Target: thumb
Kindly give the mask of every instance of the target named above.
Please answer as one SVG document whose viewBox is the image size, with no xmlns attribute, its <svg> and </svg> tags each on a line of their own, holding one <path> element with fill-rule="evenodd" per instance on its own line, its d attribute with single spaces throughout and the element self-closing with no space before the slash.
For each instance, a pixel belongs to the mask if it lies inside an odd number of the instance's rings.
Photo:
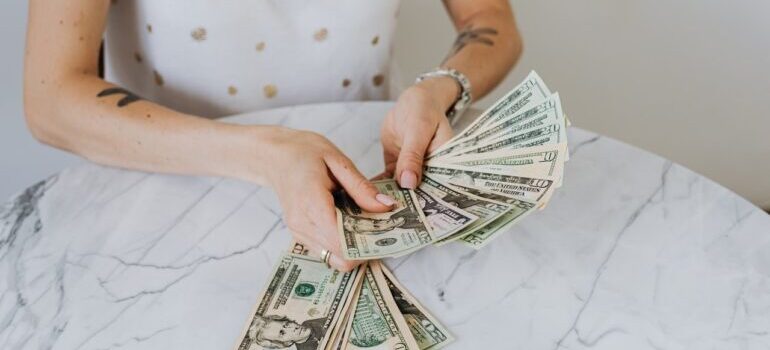
<svg viewBox="0 0 770 350">
<path fill-rule="evenodd" d="M 380 193 L 376 187 L 360 173 L 352 162 L 338 151 L 337 153 L 323 157 L 327 166 L 334 177 L 337 181 L 353 199 L 357 205 L 366 211 L 373 212 L 385 212 L 391 210 L 396 201 L 390 196 Z"/>
<path fill-rule="evenodd" d="M 405 188 L 414 189 L 419 185 L 422 172 L 423 161 L 427 149 L 433 137 L 436 130 L 425 123 L 416 123 L 410 128 L 406 128 L 406 134 L 400 151 L 398 157 L 395 174 L 401 187 Z"/>
<path fill-rule="evenodd" d="M 426 155 L 431 153 L 435 151 L 452 139 L 454 135 L 454 132 L 447 118 L 444 118 L 439 124 L 439 125 L 432 140 L 429 145 Z"/>
</svg>

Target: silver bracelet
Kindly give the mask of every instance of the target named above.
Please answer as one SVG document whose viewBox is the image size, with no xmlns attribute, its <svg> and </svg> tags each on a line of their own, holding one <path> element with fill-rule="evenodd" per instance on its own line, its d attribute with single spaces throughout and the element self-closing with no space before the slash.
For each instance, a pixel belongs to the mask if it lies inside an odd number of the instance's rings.
<svg viewBox="0 0 770 350">
<path fill-rule="evenodd" d="M 430 72 L 424 73 L 417 77 L 415 83 L 418 83 L 428 78 L 443 77 L 452 77 L 461 89 L 455 101 L 446 112 L 447 117 L 449 120 L 451 125 L 454 125 L 459 118 L 472 102 L 470 81 L 461 73 L 454 69 L 438 68 Z"/>
</svg>

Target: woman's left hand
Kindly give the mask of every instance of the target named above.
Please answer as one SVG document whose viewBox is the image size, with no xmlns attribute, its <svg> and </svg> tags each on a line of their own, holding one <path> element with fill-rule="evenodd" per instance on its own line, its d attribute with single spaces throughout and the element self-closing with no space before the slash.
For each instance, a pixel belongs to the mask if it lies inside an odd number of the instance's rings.
<svg viewBox="0 0 770 350">
<path fill-rule="evenodd" d="M 451 139 L 453 132 L 445 113 L 457 95 L 458 87 L 452 78 L 440 77 L 425 80 L 406 89 L 399 97 L 394 107 L 388 112 L 381 129 L 381 140 L 384 152 L 385 172 L 378 177 L 394 177 L 399 183 L 401 187 L 413 189 L 417 187 L 421 181 L 423 161 L 424 157 L 447 141 Z"/>
</svg>

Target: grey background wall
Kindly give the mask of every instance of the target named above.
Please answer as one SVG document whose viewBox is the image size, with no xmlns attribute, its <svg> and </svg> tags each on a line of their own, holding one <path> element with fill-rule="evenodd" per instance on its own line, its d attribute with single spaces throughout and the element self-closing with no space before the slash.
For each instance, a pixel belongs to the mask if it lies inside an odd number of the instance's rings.
<svg viewBox="0 0 770 350">
<path fill-rule="evenodd" d="M 535 68 L 552 89 L 560 91 L 565 109 L 574 125 L 614 137 L 674 160 L 728 187 L 762 207 L 770 208 L 770 138 L 766 136 L 770 129 L 770 30 L 770 2 L 745 0 L 623 1 L 602 0 L 580 1 L 543 0 L 531 1 L 512 0 L 514 10 L 525 41 L 524 56 L 504 84 L 479 105 L 488 105 Z M 410 77 L 440 61 L 453 39 L 440 1 L 403 1 L 396 57 L 404 77 Z"/>
<path fill-rule="evenodd" d="M 75 162 L 77 158 L 60 151 L 38 144 L 27 131 L 23 116 L 22 89 L 22 75 L 27 8 L 27 1 L 1 1 L 0 6 L 0 203 L 4 203 L 6 198 L 35 182 L 42 179 Z"/>
<path fill-rule="evenodd" d="M 561 92 L 565 109 L 575 125 L 614 137 L 674 160 L 719 182 L 765 208 L 770 206 L 770 137 L 764 135 L 770 131 L 770 41 L 769 2 L 751 1 L 688 0 L 673 2 L 636 0 L 619 2 L 610 0 L 572 1 L 547 0 L 529 1 L 511 0 L 525 40 L 525 52 L 518 66 L 495 92 L 477 104 L 482 107 L 487 106 L 534 68 L 552 88 Z M 0 1 L 0 78 L 0 198 L 4 198 L 27 185 L 78 160 L 74 157 L 36 144 L 26 131 L 22 117 L 21 98 L 21 74 L 26 6 L 24 1 Z M 440 1 L 403 0 L 396 43 L 396 60 L 402 81 L 406 82 L 439 62 L 453 41 L 454 33 Z"/>
</svg>

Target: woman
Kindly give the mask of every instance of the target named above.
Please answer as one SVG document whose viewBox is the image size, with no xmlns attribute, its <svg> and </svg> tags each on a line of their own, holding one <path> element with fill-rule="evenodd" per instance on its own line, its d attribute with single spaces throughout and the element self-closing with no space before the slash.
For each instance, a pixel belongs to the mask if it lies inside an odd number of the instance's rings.
<svg viewBox="0 0 770 350">
<path fill-rule="evenodd" d="M 246 0 L 233 1 L 83 0 L 58 1 L 30 0 L 25 69 L 25 108 L 28 125 L 36 139 L 101 164 L 153 172 L 230 177 L 272 187 L 280 199 L 286 222 L 295 237 L 317 251 L 330 251 L 329 264 L 340 270 L 351 270 L 357 262 L 342 259 L 331 192 L 337 185 L 345 189 L 362 209 L 375 212 L 388 211 L 395 201 L 377 191 L 344 154 L 321 135 L 277 126 L 223 124 L 214 117 L 268 107 L 314 102 L 387 98 L 386 79 L 399 0 L 360 1 Z M 481 97 L 502 80 L 521 54 L 521 42 L 507 0 L 443 0 L 459 36 L 438 70 L 426 73 L 421 80 L 402 92 L 381 126 L 386 176 L 394 176 L 404 188 L 414 188 L 420 181 L 423 156 L 452 137 L 448 114 L 457 115 L 472 99 Z M 100 78 L 100 48 L 104 37 L 106 79 Z"/>
</svg>

